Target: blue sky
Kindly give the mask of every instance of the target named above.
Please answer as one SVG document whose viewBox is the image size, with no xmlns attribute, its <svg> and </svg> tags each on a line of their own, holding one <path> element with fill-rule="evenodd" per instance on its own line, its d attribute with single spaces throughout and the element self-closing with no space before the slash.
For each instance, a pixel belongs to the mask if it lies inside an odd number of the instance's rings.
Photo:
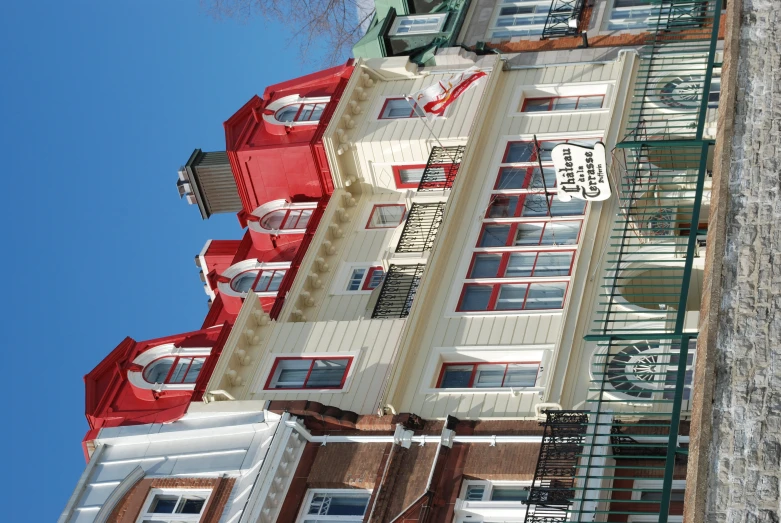
<svg viewBox="0 0 781 523">
<path fill-rule="evenodd" d="M 242 232 L 233 214 L 202 221 L 196 208 L 179 200 L 175 185 L 177 171 L 194 149 L 224 150 L 223 121 L 265 86 L 313 71 L 314 65 L 301 64 L 296 45 L 288 45 L 286 29 L 263 25 L 258 19 L 244 23 L 213 20 L 195 0 L 108 0 L 107 1 L 5 2 L 0 20 L 0 139 L 3 146 L 2 185 L 3 254 L 0 267 L 7 276 L 7 295 L 2 308 L 5 325 L 6 411 L 3 447 L 6 458 L 4 520 L 18 522 L 56 521 L 84 467 L 80 441 L 85 433 L 83 376 L 127 335 L 140 340 L 197 329 L 207 311 L 206 300 L 193 259 L 208 238 L 239 238 Z"/>
</svg>

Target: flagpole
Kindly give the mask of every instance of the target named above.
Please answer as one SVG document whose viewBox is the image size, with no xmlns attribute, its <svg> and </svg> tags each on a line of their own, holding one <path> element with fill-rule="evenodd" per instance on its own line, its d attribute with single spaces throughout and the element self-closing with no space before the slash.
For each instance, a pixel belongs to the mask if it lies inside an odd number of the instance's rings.
<svg viewBox="0 0 781 523">
<path fill-rule="evenodd" d="M 407 101 L 411 108 L 414 114 L 416 114 L 421 120 L 433 138 L 435 139 L 439 146 L 444 148 L 444 146 L 439 139 L 434 133 L 432 128 L 428 124 L 427 119 L 426 121 L 425 111 L 423 116 L 418 115 L 418 107 L 416 103 L 413 101 L 409 95 L 404 95 L 405 100 Z"/>
</svg>

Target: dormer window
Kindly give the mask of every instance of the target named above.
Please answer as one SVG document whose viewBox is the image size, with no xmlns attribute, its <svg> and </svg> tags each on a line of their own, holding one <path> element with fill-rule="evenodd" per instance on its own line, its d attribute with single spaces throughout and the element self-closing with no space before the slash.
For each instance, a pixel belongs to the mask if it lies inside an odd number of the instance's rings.
<svg viewBox="0 0 781 523">
<path fill-rule="evenodd" d="M 257 207 L 248 220 L 249 227 L 256 232 L 276 235 L 283 234 L 303 234 L 317 205 L 315 202 L 295 203 L 289 203 L 285 200 L 276 200 Z"/>
<path fill-rule="evenodd" d="M 128 379 L 133 386 L 139 389 L 159 391 L 180 391 L 193 390 L 197 379 L 211 351 L 211 347 L 177 347 L 173 342 L 154 347 L 138 355 L 133 361 L 134 369 L 128 371 Z"/>
<path fill-rule="evenodd" d="M 248 292 L 252 291 L 261 297 L 275 297 L 286 273 L 290 266 L 290 262 L 261 262 L 254 259 L 239 262 L 226 269 L 218 280 L 217 291 L 227 297 L 244 298 Z"/>
<path fill-rule="evenodd" d="M 330 97 L 302 97 L 296 94 L 275 100 L 267 105 L 263 111 L 263 118 L 267 123 L 277 125 L 283 125 L 287 127 L 292 127 L 302 125 L 312 125 L 318 123 L 326 107 L 330 100 Z"/>
<path fill-rule="evenodd" d="M 194 384 L 203 365 L 206 360 L 206 356 L 196 357 L 169 356 L 154 361 L 145 367 L 142 376 L 149 384 Z"/>
</svg>

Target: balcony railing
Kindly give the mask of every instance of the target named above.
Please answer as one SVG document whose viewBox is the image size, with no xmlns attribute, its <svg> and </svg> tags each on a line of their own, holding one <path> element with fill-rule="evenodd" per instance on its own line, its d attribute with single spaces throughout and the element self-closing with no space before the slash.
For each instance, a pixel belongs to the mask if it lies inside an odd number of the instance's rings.
<svg viewBox="0 0 781 523">
<path fill-rule="evenodd" d="M 583 11 L 585 0 L 554 0 L 545 23 L 542 34 L 542 39 L 570 36 L 574 36 L 579 34 L 579 29 L 580 21 Z"/>
<path fill-rule="evenodd" d="M 372 318 L 404 318 L 408 316 L 424 270 L 425 264 L 417 264 L 413 265 L 391 265 L 384 279 L 377 302 L 372 313 Z"/>
<path fill-rule="evenodd" d="M 458 172 L 459 166 L 464 154 L 465 146 L 450 146 L 448 147 L 433 147 L 422 176 L 418 189 L 418 191 L 426 191 L 447 189 L 451 189 Z"/>
<path fill-rule="evenodd" d="M 575 495 L 574 488 L 578 461 L 583 449 L 588 423 L 588 411 L 576 411 L 546 411 L 546 420 L 540 423 L 543 427 L 543 438 L 532 484 L 527 502 L 527 510 L 525 523 L 547 523 L 564 522 L 567 518 L 567 512 Z"/>
<path fill-rule="evenodd" d="M 432 248 L 435 239 L 440 226 L 443 220 L 445 203 L 435 203 L 425 204 L 413 203 L 408 215 L 400 238 L 396 250 L 397 253 L 420 253 L 428 251 Z"/>
</svg>

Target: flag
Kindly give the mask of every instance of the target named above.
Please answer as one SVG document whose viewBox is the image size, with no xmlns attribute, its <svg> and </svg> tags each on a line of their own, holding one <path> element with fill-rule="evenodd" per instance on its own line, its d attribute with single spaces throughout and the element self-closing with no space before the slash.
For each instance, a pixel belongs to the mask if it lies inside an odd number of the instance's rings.
<svg viewBox="0 0 781 523">
<path fill-rule="evenodd" d="M 433 119 L 437 116 L 441 116 L 449 105 L 453 103 L 457 98 L 481 79 L 487 76 L 486 72 L 481 70 L 476 67 L 472 67 L 459 73 L 410 95 L 409 97 L 424 114 L 429 119 Z"/>
</svg>

